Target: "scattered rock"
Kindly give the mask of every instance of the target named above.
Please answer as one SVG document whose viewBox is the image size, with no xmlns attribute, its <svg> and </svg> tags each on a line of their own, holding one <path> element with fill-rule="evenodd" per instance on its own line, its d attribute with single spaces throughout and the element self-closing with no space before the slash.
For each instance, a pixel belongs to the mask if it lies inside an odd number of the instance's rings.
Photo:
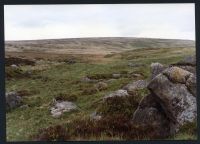
<svg viewBox="0 0 200 144">
<path fill-rule="evenodd" d="M 119 89 L 121 90 L 118 90 L 110 94 L 103 97 L 103 100 L 109 99 L 115 97 L 125 97 L 130 95 L 128 94 L 127 90 Z"/>
<path fill-rule="evenodd" d="M 123 87 L 123 89 L 128 91 L 129 94 L 133 94 L 135 91 L 135 90 L 139 89 L 143 89 L 147 87 L 148 83 L 146 80 L 140 80 L 133 82 Z"/>
<path fill-rule="evenodd" d="M 106 82 L 110 83 L 114 81 L 116 81 L 116 79 L 112 79 L 114 78 L 107 80 Z"/>
<path fill-rule="evenodd" d="M 83 77 L 81 80 L 81 82 L 92 83 L 99 81 L 98 80 L 87 78 L 89 77 Z"/>
<path fill-rule="evenodd" d="M 173 64 L 170 65 L 172 66 L 176 66 L 180 68 L 190 72 L 194 74 L 195 76 L 196 74 L 196 57 L 194 56 L 187 56 L 189 57 L 185 57 L 183 60 Z"/>
<path fill-rule="evenodd" d="M 121 76 L 121 74 L 112 74 L 112 77 L 115 78 L 120 78 Z"/>
<path fill-rule="evenodd" d="M 16 69 L 20 68 L 16 65 L 14 64 L 13 64 L 12 63 L 11 68 Z"/>
<path fill-rule="evenodd" d="M 196 56 L 194 55 L 192 56 L 188 56 L 183 59 L 183 62 L 193 65 L 196 65 Z"/>
<path fill-rule="evenodd" d="M 53 107 L 51 107 L 51 113 L 54 118 L 58 118 L 65 112 L 69 112 L 73 110 L 77 109 L 77 107 L 74 103 L 67 101 L 57 101 L 53 102 L 55 103 Z"/>
<path fill-rule="evenodd" d="M 152 73 L 151 79 L 153 79 L 155 77 L 165 69 L 165 68 L 162 64 L 158 63 L 152 63 L 151 66 L 151 75 Z"/>
<path fill-rule="evenodd" d="M 196 66 L 196 56 L 186 56 L 184 59 L 174 65 L 187 65 Z"/>
<path fill-rule="evenodd" d="M 10 110 L 20 106 L 22 103 L 22 98 L 15 92 L 10 92 L 6 93 L 6 110 Z"/>
<path fill-rule="evenodd" d="M 95 84 L 95 86 L 99 91 L 104 90 L 108 88 L 108 84 L 104 82 L 97 82 L 99 83 Z"/>
<path fill-rule="evenodd" d="M 98 114 L 96 113 L 98 112 L 92 112 L 94 113 L 90 114 L 90 118 L 91 120 L 95 120 L 96 121 L 101 120 L 102 116 Z"/>
<path fill-rule="evenodd" d="M 25 109 L 29 107 L 26 103 L 25 105 L 20 106 L 21 109 Z"/>
<path fill-rule="evenodd" d="M 141 74 L 134 73 L 130 75 L 135 78 L 143 77 L 143 75 Z"/>
</svg>

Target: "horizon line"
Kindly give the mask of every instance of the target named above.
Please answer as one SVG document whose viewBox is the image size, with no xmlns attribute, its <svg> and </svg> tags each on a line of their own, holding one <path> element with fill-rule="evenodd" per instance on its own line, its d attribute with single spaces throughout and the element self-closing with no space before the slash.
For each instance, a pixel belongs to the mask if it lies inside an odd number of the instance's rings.
<svg viewBox="0 0 200 144">
<path fill-rule="evenodd" d="M 173 40 L 184 40 L 193 41 L 197 41 L 194 39 L 188 39 L 174 38 L 170 38 L 154 37 L 155 38 L 149 37 L 125 37 L 127 36 L 123 37 L 122 36 L 116 37 L 118 36 L 114 37 L 109 36 L 105 37 L 107 36 L 103 37 L 99 36 L 97 37 L 79 37 L 63 38 L 48 38 L 36 39 L 32 39 L 16 40 L 3 40 L 6 42 L 17 41 L 15 42 L 20 41 L 35 41 L 50 40 L 59 40 L 63 39 L 61 40 L 68 39 L 85 39 L 100 38 L 128 38 L 143 39 L 158 39 Z"/>
</svg>

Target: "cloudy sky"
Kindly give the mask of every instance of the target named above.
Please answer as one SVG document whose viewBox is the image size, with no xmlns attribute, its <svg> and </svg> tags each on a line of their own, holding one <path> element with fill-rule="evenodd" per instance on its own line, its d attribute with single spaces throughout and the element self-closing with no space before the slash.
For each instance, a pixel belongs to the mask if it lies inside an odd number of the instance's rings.
<svg viewBox="0 0 200 144">
<path fill-rule="evenodd" d="M 123 4 L 115 4 L 110 5 L 107 4 L 103 5 L 11 5 L 5 6 L 5 40 L 24 40 L 41 39 L 64 38 L 91 37 L 143 37 L 158 38 L 181 39 L 188 39 L 195 40 L 195 21 L 194 4 Z"/>
</svg>

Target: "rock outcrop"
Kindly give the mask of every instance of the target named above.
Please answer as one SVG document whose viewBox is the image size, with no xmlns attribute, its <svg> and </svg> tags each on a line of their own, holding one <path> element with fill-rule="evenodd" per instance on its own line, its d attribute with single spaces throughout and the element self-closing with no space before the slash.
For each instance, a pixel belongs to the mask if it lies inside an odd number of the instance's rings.
<svg viewBox="0 0 200 144">
<path fill-rule="evenodd" d="M 192 122 L 196 117 L 197 112 L 196 109 L 196 99 L 194 95 L 188 90 L 188 88 L 193 86 L 188 84 L 188 87 L 186 85 L 187 80 L 190 76 L 193 77 L 193 74 L 189 72 L 179 68 L 175 67 L 170 67 L 172 68 L 168 68 L 151 81 L 149 85 L 148 86 L 149 90 L 153 93 L 155 97 L 158 101 L 167 116 L 174 124 L 175 125 L 173 129 L 178 132 L 179 127 L 183 125 L 184 123 L 188 122 Z M 195 83 L 194 80 L 193 83 Z M 190 84 L 192 84 L 191 81 Z"/>
<path fill-rule="evenodd" d="M 7 111 L 15 108 L 21 106 L 22 102 L 22 98 L 15 92 L 9 92 L 7 93 L 6 94 L 6 109 Z"/>
<path fill-rule="evenodd" d="M 153 79 L 155 77 L 165 69 L 165 68 L 162 64 L 158 63 L 152 63 L 151 66 L 151 72 L 152 76 L 151 74 L 151 79 Z"/>
<path fill-rule="evenodd" d="M 155 127 L 155 133 L 161 136 L 168 136 L 178 132 L 179 128 L 188 122 L 193 122 L 196 118 L 197 114 L 196 93 L 196 75 L 191 72 L 174 65 L 172 65 L 166 69 L 162 65 L 158 64 L 153 64 L 152 77 L 153 78 L 149 83 L 147 87 L 151 93 L 143 98 L 140 103 L 137 109 L 134 113 L 132 122 L 136 125 L 150 125 Z"/>
<path fill-rule="evenodd" d="M 125 97 L 130 95 L 128 94 L 127 90 L 120 89 L 120 90 L 115 91 L 111 93 L 110 94 L 103 97 L 103 99 L 104 101 L 111 98 L 120 97 Z"/>
<path fill-rule="evenodd" d="M 196 74 L 196 57 L 194 56 L 188 56 L 186 57 L 182 60 L 179 62 L 172 64 L 170 65 L 172 66 L 176 66 L 180 68 L 190 72 L 194 74 L 195 76 Z"/>
<path fill-rule="evenodd" d="M 146 88 L 148 84 L 149 83 L 145 80 L 137 80 L 139 81 L 135 81 L 131 83 L 126 85 L 126 86 L 123 87 L 124 90 L 128 90 L 126 91 L 130 94 L 134 94 L 135 90 L 142 89 Z"/>
<path fill-rule="evenodd" d="M 55 101 L 54 104 L 53 108 L 52 106 L 50 110 L 51 111 L 52 117 L 57 118 L 59 118 L 63 113 L 72 111 L 73 110 L 77 109 L 77 107 L 74 103 L 67 101 Z"/>
</svg>

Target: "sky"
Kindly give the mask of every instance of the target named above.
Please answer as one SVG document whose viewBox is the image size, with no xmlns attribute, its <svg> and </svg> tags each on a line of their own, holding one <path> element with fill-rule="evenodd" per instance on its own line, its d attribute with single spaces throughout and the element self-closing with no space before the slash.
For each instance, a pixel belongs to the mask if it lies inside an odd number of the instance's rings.
<svg viewBox="0 0 200 144">
<path fill-rule="evenodd" d="M 136 37 L 155 38 L 178 39 L 186 39 L 195 40 L 195 13 L 194 4 L 99 4 L 101 5 L 93 4 L 87 5 L 84 4 L 80 5 L 6 5 L 4 8 L 5 36 L 5 40 L 26 40 L 47 39 L 70 38 L 95 37 Z"/>
</svg>

